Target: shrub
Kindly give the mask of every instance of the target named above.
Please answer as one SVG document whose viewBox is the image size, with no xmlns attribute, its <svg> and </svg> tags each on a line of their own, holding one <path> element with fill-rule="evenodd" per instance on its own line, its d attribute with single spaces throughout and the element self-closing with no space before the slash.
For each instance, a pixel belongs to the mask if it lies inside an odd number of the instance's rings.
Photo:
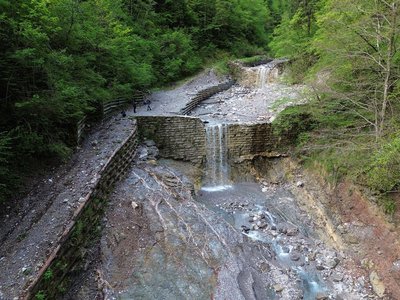
<svg viewBox="0 0 400 300">
<path fill-rule="evenodd" d="M 288 107 L 280 113 L 273 123 L 273 128 L 276 135 L 291 135 L 291 141 L 297 146 L 300 142 L 304 142 L 305 135 L 302 134 L 310 131 L 315 128 L 318 123 L 310 111 L 308 105 L 301 105 L 299 106 L 294 106 Z"/>
<path fill-rule="evenodd" d="M 377 191 L 384 192 L 388 192 L 393 190 L 399 185 L 400 181 L 400 136 L 397 136 L 386 143 L 379 149 L 374 153 L 371 159 L 368 169 L 366 173 L 366 179 L 369 186 L 373 189 Z"/>
</svg>

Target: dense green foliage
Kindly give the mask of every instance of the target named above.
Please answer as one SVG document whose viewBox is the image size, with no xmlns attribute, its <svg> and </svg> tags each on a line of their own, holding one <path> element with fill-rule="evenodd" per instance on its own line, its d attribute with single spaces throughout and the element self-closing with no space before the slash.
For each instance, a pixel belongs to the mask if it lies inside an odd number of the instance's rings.
<svg viewBox="0 0 400 300">
<path fill-rule="evenodd" d="M 270 47 L 276 56 L 285 56 L 291 59 L 290 79 L 294 82 L 307 81 L 313 88 L 316 100 L 310 102 L 305 110 L 312 115 L 300 121 L 305 122 L 310 118 L 315 120 L 318 125 L 313 128 L 305 128 L 301 136 L 307 136 L 307 142 L 303 139 L 298 140 L 300 152 L 305 158 L 317 161 L 338 178 L 345 176 L 375 191 L 381 198 L 387 212 L 394 212 L 394 204 L 388 195 L 400 188 L 399 165 L 400 153 L 399 149 L 400 81 L 400 51 L 400 22 L 399 0 L 384 1 L 354 0 L 292 0 L 292 9 L 286 9 L 280 25 L 276 27 Z M 287 110 L 276 121 L 278 126 L 289 127 L 293 118 L 296 127 L 299 122 L 297 115 L 293 116 L 293 111 Z"/>
<path fill-rule="evenodd" d="M 295 131 L 300 152 L 305 158 L 317 160 L 336 176 L 347 176 L 386 197 L 399 188 L 399 150 L 400 78 L 399 0 L 206 0 L 12 0 L 0 0 L 0 201 L 7 199 L 18 184 L 18 175 L 40 162 L 53 158 L 67 159 L 73 149 L 75 125 L 83 116 L 96 116 L 98 108 L 102 103 L 118 98 L 129 99 L 134 92 L 181 79 L 198 71 L 205 64 L 218 60 L 217 69 L 227 71 L 222 62 L 232 57 L 263 55 L 269 50 L 276 56 L 290 58 L 289 80 L 293 82 L 307 82 L 312 88 L 315 100 L 304 106 L 286 109 L 276 121 L 278 131 Z M 250 65 L 254 59 L 244 59 Z"/>
<path fill-rule="evenodd" d="M 35 162 L 56 158 L 66 159 L 70 155 L 74 140 L 75 123 L 86 115 L 95 115 L 99 104 L 118 98 L 129 98 L 135 90 L 146 89 L 180 79 L 199 70 L 203 63 L 221 57 L 244 56 L 264 53 L 269 41 L 269 35 L 277 21 L 271 18 L 271 10 L 276 17 L 277 1 L 266 3 L 262 0 L 158 0 L 0 0 L 0 201 L 9 195 L 16 182 L 10 174 L 20 174 Z"/>
<path fill-rule="evenodd" d="M 293 140 L 297 144 L 301 144 L 304 140 L 304 133 L 312 130 L 318 125 L 318 121 L 314 117 L 312 113 L 309 110 L 308 105 L 300 106 L 289 107 L 280 113 L 274 122 L 274 133 L 279 136 L 285 136 L 289 134 Z"/>
</svg>

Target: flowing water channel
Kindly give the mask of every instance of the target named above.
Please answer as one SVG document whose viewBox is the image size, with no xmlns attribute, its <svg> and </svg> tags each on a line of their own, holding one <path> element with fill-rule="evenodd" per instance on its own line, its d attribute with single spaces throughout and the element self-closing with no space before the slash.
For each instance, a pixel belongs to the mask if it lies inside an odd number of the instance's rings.
<svg viewBox="0 0 400 300">
<path fill-rule="evenodd" d="M 228 163 L 227 135 L 228 129 L 228 124 L 214 124 L 206 127 L 207 139 L 206 175 L 203 181 L 203 186 L 197 200 L 218 214 L 222 215 L 233 227 L 251 240 L 268 246 L 273 255 L 275 263 L 281 268 L 291 270 L 297 277 L 299 287 L 302 291 L 303 299 L 316 299 L 318 295 L 324 295 L 328 292 L 315 270 L 306 266 L 302 258 L 294 257 L 291 253 L 297 245 L 295 241 L 292 246 L 288 240 L 276 234 L 271 234 L 271 229 L 279 231 L 284 227 L 290 226 L 294 232 L 298 230 L 297 235 L 311 242 L 310 237 L 312 233 L 301 221 L 293 195 L 281 188 L 265 193 L 257 182 L 231 182 Z M 262 83 L 266 81 L 266 69 L 262 68 L 260 79 Z M 279 299 L 281 297 L 272 291 L 269 295 L 270 299 Z M 280 229 L 276 226 L 280 224 Z M 270 229 L 268 233 L 266 227 Z"/>
</svg>

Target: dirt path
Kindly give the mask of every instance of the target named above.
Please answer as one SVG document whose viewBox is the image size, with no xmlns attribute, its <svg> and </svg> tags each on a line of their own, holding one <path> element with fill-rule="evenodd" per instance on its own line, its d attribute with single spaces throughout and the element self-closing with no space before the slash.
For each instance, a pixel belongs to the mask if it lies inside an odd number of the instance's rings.
<svg viewBox="0 0 400 300">
<path fill-rule="evenodd" d="M 80 203 L 92 188 L 101 168 L 116 148 L 129 134 L 133 127 L 133 121 L 127 118 L 113 117 L 102 125 L 86 139 L 81 148 L 74 155 L 69 163 L 61 166 L 49 177 L 43 179 L 38 186 L 33 188 L 26 198 L 19 200 L 21 209 L 14 211 L 10 211 L 1 222 L 0 237 L 1 237 L 0 254 L 0 299 L 12 299 L 20 294 L 21 290 L 38 271 L 48 255 L 55 247 L 60 236 L 72 217 L 73 213 Z"/>
<path fill-rule="evenodd" d="M 172 89 L 155 92 L 151 94 L 149 98 L 151 102 L 151 110 L 148 111 L 146 105 L 139 107 L 136 115 L 174 115 L 179 114 L 179 112 L 195 95 L 199 91 L 226 81 L 226 77 L 218 77 L 213 70 L 207 70 L 182 85 Z"/>
</svg>

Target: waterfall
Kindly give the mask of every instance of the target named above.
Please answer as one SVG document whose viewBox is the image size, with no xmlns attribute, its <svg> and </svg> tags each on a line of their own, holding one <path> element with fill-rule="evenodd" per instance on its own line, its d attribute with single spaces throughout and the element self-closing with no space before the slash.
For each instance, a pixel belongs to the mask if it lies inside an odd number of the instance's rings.
<svg viewBox="0 0 400 300">
<path fill-rule="evenodd" d="M 269 70 L 270 69 L 265 66 L 261 66 L 258 68 L 257 81 L 257 87 L 261 89 L 264 89 L 266 84 L 267 76 L 267 74 Z"/>
<path fill-rule="evenodd" d="M 228 148 L 227 144 L 228 142 L 228 124 L 217 124 L 215 125 L 210 125 L 206 126 L 206 171 L 205 186 L 202 190 L 214 191 L 223 190 L 230 187 L 229 182 Z"/>
<path fill-rule="evenodd" d="M 263 65 L 257 67 L 257 75 L 256 86 L 260 89 L 265 89 L 267 85 L 268 84 L 274 82 L 278 79 L 280 70 L 276 61 L 274 61 L 267 64 Z"/>
</svg>

